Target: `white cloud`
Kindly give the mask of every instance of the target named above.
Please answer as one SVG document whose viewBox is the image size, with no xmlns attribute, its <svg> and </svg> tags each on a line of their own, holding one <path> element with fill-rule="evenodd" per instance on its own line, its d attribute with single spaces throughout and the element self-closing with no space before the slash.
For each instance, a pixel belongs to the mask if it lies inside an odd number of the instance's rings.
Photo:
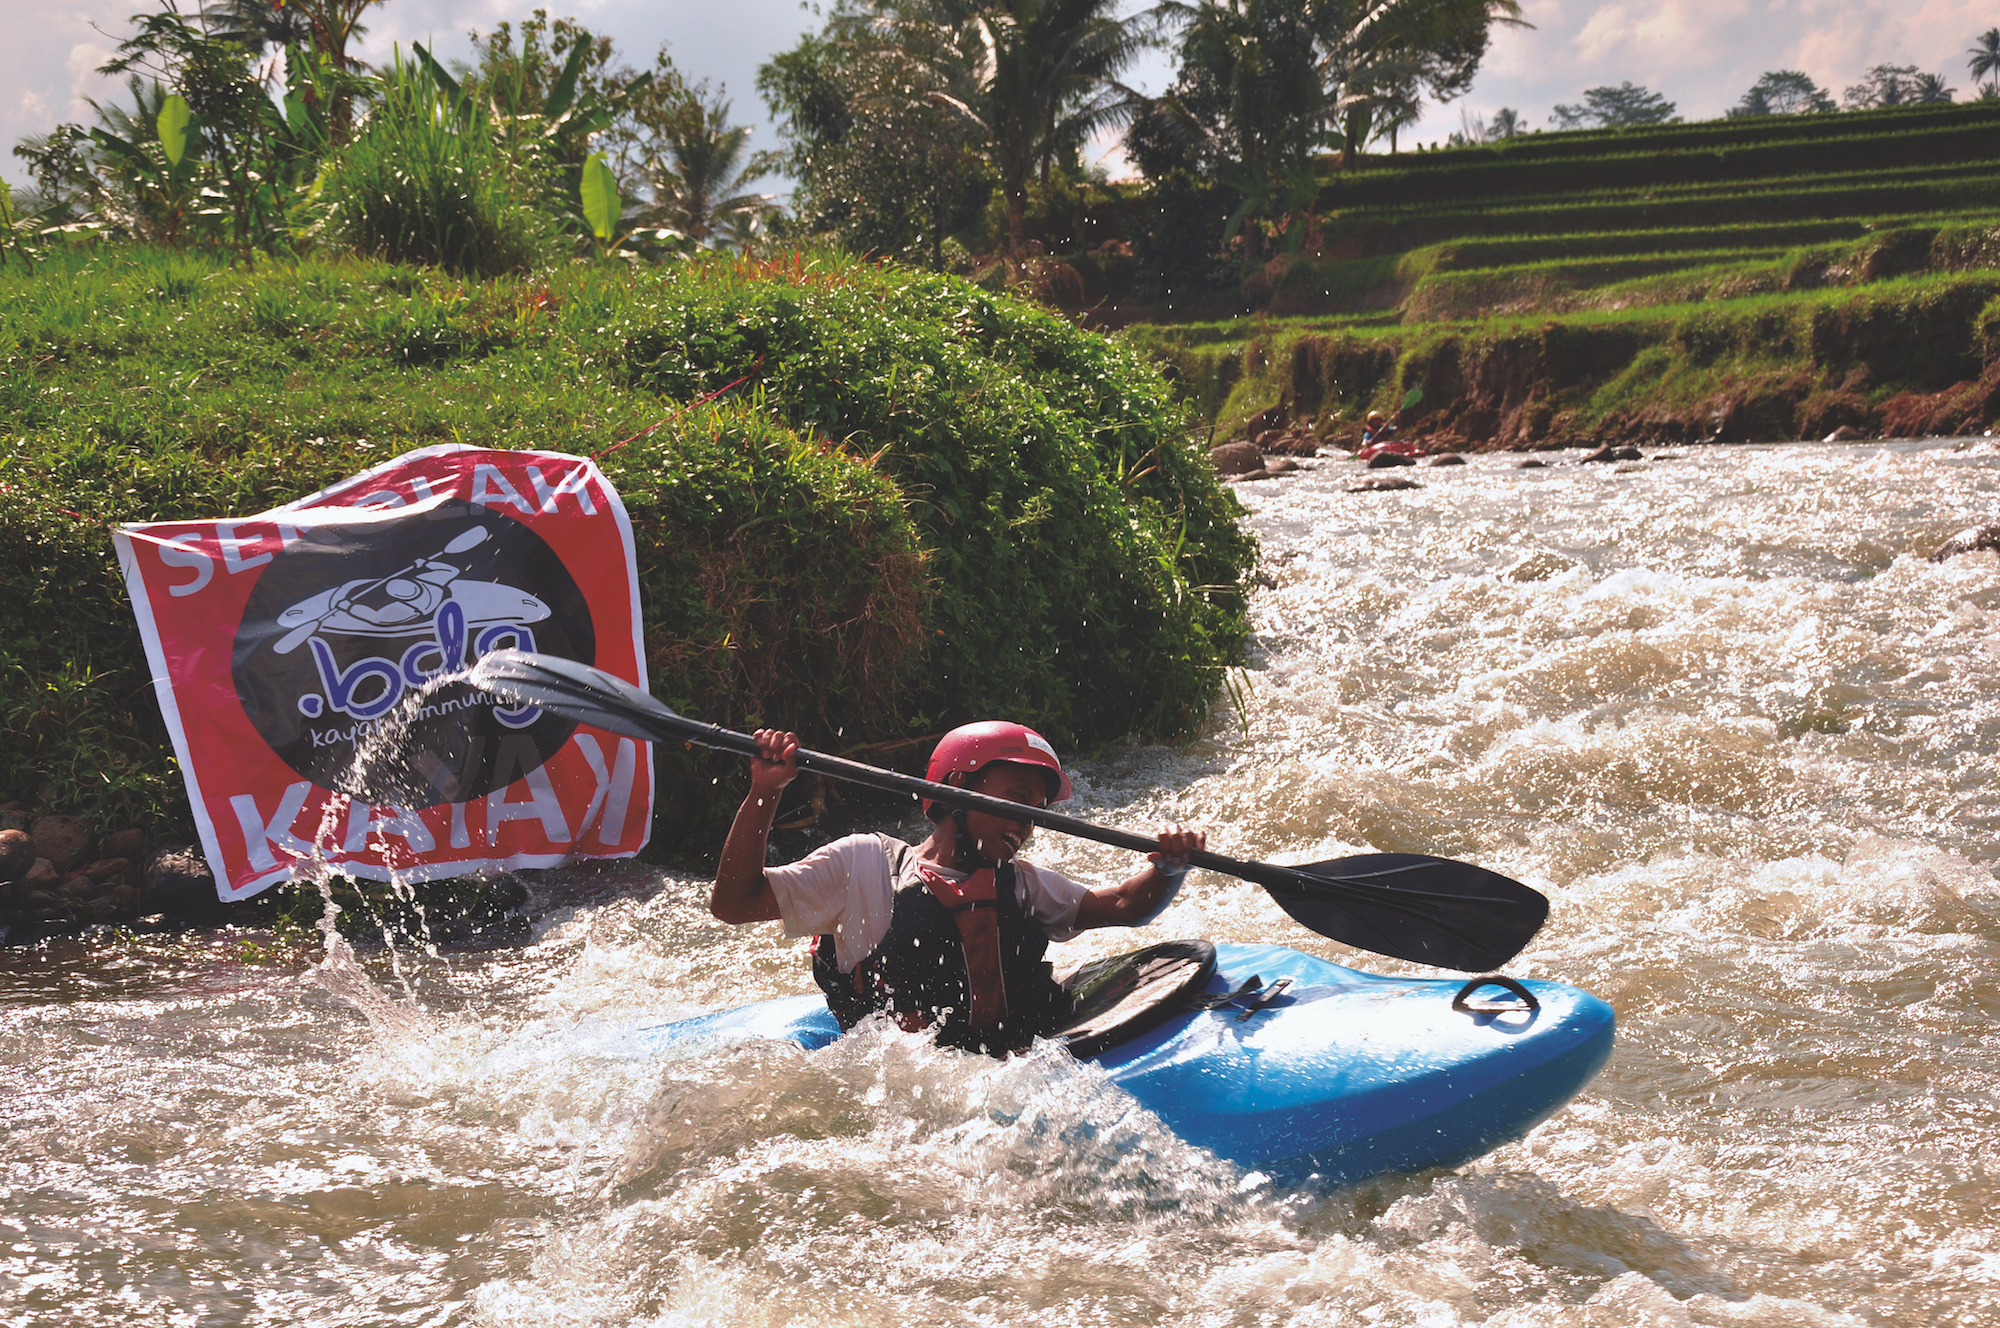
<svg viewBox="0 0 2000 1328">
<path fill-rule="evenodd" d="M 1622 55 L 1631 38 L 1632 28 L 1623 5 L 1609 5 L 1601 8 L 1591 15 L 1569 43 L 1579 57 L 1587 61 L 1600 62 L 1608 56 Z"/>
<path fill-rule="evenodd" d="M 103 101 L 109 83 L 106 76 L 98 73 L 98 69 L 115 58 L 115 52 L 111 46 L 95 42 L 84 42 L 72 46 L 65 65 L 70 76 L 67 118 L 81 118 L 88 114 L 88 99 Z"/>
<path fill-rule="evenodd" d="M 1837 97 L 1873 64 L 1911 64 L 1943 75 L 1963 99 L 1973 94 L 1964 54 L 1978 34 L 2000 21 L 1990 0 L 1925 0 L 1910 6 L 1887 0 L 1773 0 L 1749 7 L 1738 0 L 1665 0 L 1653 5 L 1635 0 L 1531 0 L 1522 7 L 1534 30 L 1496 29 L 1492 49 L 1465 104 L 1483 116 L 1504 105 L 1520 111 L 1532 126 L 1547 126 L 1549 108 L 1558 102 L 1575 103 L 1587 87 L 1631 81 L 1666 95 L 1685 119 L 1719 117 L 1765 70 L 1801 69 Z M 1409 141 L 1441 141 L 1459 126 L 1459 103 L 1430 107 Z"/>
</svg>

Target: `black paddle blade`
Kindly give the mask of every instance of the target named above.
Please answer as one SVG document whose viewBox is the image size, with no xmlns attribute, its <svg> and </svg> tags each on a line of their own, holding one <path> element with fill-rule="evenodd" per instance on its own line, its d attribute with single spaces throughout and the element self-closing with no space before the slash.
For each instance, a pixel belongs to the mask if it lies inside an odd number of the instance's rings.
<svg viewBox="0 0 2000 1328">
<path fill-rule="evenodd" d="M 1250 879 L 1265 887 L 1288 915 L 1305 927 L 1359 949 L 1420 963 L 1466 971 L 1493 971 L 1508 962 L 1530 942 L 1546 920 L 1550 906 L 1544 896 L 1526 885 L 1472 864 L 1421 855 L 1372 853 L 1290 868 L 1263 865 Z"/>
<path fill-rule="evenodd" d="M 682 726 L 691 724 L 630 683 L 595 667 L 553 656 L 501 649 L 480 658 L 467 679 L 481 688 L 532 703 L 557 714 L 644 741 L 669 741 L 683 737 Z"/>
</svg>

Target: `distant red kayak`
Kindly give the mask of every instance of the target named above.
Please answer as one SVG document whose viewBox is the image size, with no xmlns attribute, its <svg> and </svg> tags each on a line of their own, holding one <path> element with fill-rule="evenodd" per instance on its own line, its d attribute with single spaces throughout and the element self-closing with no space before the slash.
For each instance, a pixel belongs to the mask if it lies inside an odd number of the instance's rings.
<svg viewBox="0 0 2000 1328">
<path fill-rule="evenodd" d="M 1354 453 L 1357 459 L 1366 461 L 1383 454 L 1394 454 L 1414 457 L 1420 454 L 1420 449 L 1414 441 L 1405 441 L 1392 439 L 1369 445 Z"/>
</svg>

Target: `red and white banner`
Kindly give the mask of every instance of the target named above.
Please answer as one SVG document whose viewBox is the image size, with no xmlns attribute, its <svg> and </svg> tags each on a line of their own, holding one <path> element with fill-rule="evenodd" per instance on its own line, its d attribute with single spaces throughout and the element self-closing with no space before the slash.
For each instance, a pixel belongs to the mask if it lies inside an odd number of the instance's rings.
<svg viewBox="0 0 2000 1328">
<path fill-rule="evenodd" d="M 414 452 L 285 507 L 247 518 L 124 525 L 114 537 L 207 857 L 224 900 L 243 899 L 291 876 L 298 862 L 316 855 L 340 872 L 369 879 L 435 880 L 485 867 L 544 867 L 577 857 L 633 856 L 650 835 L 653 776 L 649 746 L 530 707 L 509 708 L 465 682 L 440 681 L 493 649 L 514 647 L 586 662 L 646 687 L 632 528 L 619 496 L 589 458 L 444 445 Z"/>
</svg>

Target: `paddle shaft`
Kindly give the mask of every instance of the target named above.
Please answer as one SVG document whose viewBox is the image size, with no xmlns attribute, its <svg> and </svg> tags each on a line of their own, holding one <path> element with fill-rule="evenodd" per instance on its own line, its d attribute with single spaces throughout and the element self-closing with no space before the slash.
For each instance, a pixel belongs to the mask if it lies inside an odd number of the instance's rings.
<svg viewBox="0 0 2000 1328">
<path fill-rule="evenodd" d="M 1201 851 L 1190 856 L 1190 864 L 1262 885 L 1294 920 L 1323 936 L 1397 958 L 1475 971 L 1504 963 L 1532 938 L 1548 915 L 1547 899 L 1524 885 L 1470 864 L 1413 854 L 1366 854 L 1294 867 L 1243 861 Z M 482 658 L 469 678 L 474 684 L 637 739 L 698 745 L 755 758 L 762 755 L 753 736 L 679 716 L 646 692 L 610 674 L 575 661 L 501 649 Z M 1062 814 L 896 773 L 818 752 L 798 751 L 797 766 L 824 776 L 982 812 L 1143 853 L 1158 851 L 1154 838 L 1103 828 Z"/>
<path fill-rule="evenodd" d="M 940 802 L 952 807 L 985 812 L 1007 820 L 1020 820 L 1061 833 L 1143 853 L 1160 851 L 1157 839 L 1098 825 L 1044 808 L 1034 807 L 800 748 L 796 754 L 798 768 L 833 778 Z M 676 738 L 699 745 L 752 757 L 762 756 L 754 736 L 675 715 L 648 717 Z M 1277 889 L 1286 889 L 1291 870 L 1270 864 L 1245 862 L 1203 850 L 1189 855 L 1189 864 Z M 1327 882 L 1308 877 L 1323 888 Z"/>
</svg>

